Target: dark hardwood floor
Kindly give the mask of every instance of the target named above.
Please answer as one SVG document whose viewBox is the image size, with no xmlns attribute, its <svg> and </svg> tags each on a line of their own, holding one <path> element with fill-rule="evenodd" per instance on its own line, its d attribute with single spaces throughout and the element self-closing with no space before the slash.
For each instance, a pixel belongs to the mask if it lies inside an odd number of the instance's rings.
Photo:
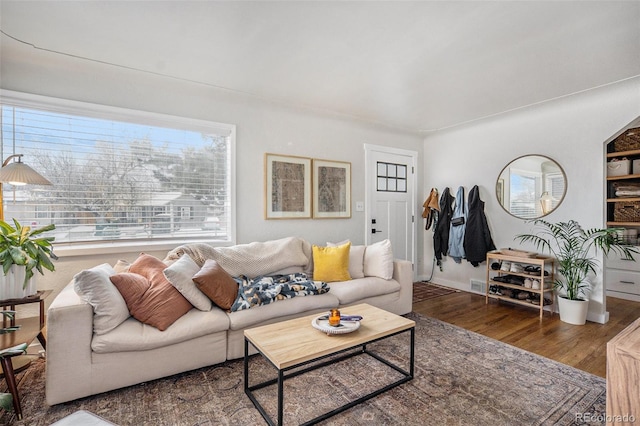
<svg viewBox="0 0 640 426">
<path fill-rule="evenodd" d="M 537 309 L 491 300 L 487 306 L 484 296 L 465 292 L 457 292 L 416 303 L 412 306 L 414 311 L 501 341 L 602 377 L 606 377 L 606 343 L 640 316 L 640 303 L 607 297 L 607 309 L 610 315 L 609 323 L 603 324 L 588 322 L 583 326 L 571 325 L 560 321 L 559 315 L 546 312 L 540 321 Z"/>
</svg>

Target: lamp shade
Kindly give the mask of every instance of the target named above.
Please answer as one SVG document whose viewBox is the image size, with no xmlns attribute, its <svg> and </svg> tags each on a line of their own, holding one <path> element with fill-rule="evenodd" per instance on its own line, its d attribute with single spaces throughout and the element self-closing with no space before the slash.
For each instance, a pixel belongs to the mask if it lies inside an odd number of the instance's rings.
<svg viewBox="0 0 640 426">
<path fill-rule="evenodd" d="M 17 185 L 24 184 L 52 185 L 52 183 L 27 165 L 19 161 L 17 161 L 6 165 L 0 169 L 0 182 L 4 183 L 19 184 Z"/>
</svg>

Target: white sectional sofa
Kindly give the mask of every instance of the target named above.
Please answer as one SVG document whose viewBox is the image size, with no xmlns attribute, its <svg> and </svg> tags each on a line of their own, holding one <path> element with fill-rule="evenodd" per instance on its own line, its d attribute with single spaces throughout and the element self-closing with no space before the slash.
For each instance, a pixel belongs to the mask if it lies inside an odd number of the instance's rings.
<svg viewBox="0 0 640 426">
<path fill-rule="evenodd" d="M 326 293 L 292 298 L 233 312 L 223 310 L 214 305 L 212 309 L 207 311 L 192 308 L 163 331 L 139 321 L 131 316 L 106 332 L 96 333 L 96 327 L 112 320 L 105 309 L 77 293 L 79 275 L 62 290 L 49 307 L 47 321 L 47 338 L 46 399 L 48 404 L 52 405 L 223 362 L 243 357 L 243 331 L 248 328 L 316 313 L 322 313 L 332 308 L 362 303 L 367 303 L 400 315 L 408 313 L 412 310 L 412 270 L 410 262 L 391 259 L 389 279 L 373 276 L 389 260 L 380 254 L 380 248 L 353 246 L 351 252 L 349 269 L 358 268 L 357 262 L 363 262 L 360 277 L 345 281 L 328 283 L 330 290 Z M 299 238 L 287 238 L 282 240 L 214 249 L 216 254 L 229 255 L 228 267 L 234 277 L 243 265 L 252 273 L 261 272 L 265 275 L 275 273 L 312 272 L 312 259 L 311 244 Z M 286 246 L 286 250 L 302 250 L 307 264 L 301 265 L 298 256 L 273 252 L 273 244 Z M 169 264 L 173 255 L 181 250 L 174 250 L 163 260 Z M 259 256 L 265 256 L 264 269 L 260 267 Z M 95 281 L 110 291 L 108 282 Z M 246 264 L 242 260 L 242 253 L 248 253 Z M 221 264 L 226 269 L 223 258 Z"/>
</svg>

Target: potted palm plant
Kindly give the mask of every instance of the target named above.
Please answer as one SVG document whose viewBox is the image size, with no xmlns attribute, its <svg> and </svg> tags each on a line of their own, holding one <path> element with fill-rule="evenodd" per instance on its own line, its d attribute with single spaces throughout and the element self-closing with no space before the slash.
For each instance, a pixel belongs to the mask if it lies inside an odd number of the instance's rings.
<svg viewBox="0 0 640 426">
<path fill-rule="evenodd" d="M 514 239 L 534 244 L 539 251 L 550 253 L 557 261 L 557 271 L 559 275 L 554 282 L 558 297 L 558 304 L 561 320 L 572 324 L 581 325 L 585 323 L 588 309 L 588 301 L 587 296 L 591 288 L 591 284 L 587 279 L 589 273 L 596 274 L 598 264 L 595 257 L 599 250 L 606 256 L 612 251 L 628 259 L 635 260 L 632 255 L 639 253 L 635 247 L 622 241 L 619 236 L 619 229 L 615 228 L 598 229 L 596 228 L 585 230 L 575 221 L 551 223 L 542 219 L 538 219 L 533 222 L 535 233 L 517 235 Z"/>
<path fill-rule="evenodd" d="M 44 268 L 52 272 L 55 268 L 51 259 L 57 259 L 53 252 L 52 242 L 55 237 L 44 237 L 40 235 L 54 229 L 56 225 L 52 224 L 36 229 L 26 226 L 22 226 L 17 220 L 13 219 L 14 226 L 0 220 L 0 262 L 4 274 L 0 278 L 0 300 L 26 297 L 37 292 L 33 272 L 37 271 L 44 275 Z"/>
</svg>

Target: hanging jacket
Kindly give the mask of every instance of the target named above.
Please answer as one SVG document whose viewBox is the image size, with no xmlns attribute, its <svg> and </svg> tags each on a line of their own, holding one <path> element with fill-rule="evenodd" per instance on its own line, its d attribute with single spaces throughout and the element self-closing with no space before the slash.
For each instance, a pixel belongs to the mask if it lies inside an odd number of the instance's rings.
<svg viewBox="0 0 640 426">
<path fill-rule="evenodd" d="M 440 210 L 438 198 L 439 198 L 438 191 L 436 188 L 432 188 L 432 189 L 428 197 L 423 204 L 424 211 L 423 209 L 422 217 L 426 219 L 425 230 L 429 230 L 433 223 L 435 231 L 435 224 L 437 221 L 437 215 Z"/>
<path fill-rule="evenodd" d="M 449 246 L 448 255 L 457 263 L 461 263 L 461 260 L 465 257 L 464 242 L 467 212 L 464 194 L 464 187 L 460 186 L 456 192 L 455 207 L 452 216 L 449 234 Z"/>
<path fill-rule="evenodd" d="M 438 220 L 435 225 L 434 238 L 434 253 L 439 267 L 441 265 L 442 255 L 446 256 L 448 251 L 449 230 L 452 213 L 452 204 L 454 200 L 450 193 L 448 186 L 444 190 L 440 198 L 440 212 L 438 216 Z"/>
<path fill-rule="evenodd" d="M 480 199 L 478 186 L 476 184 L 469 193 L 468 211 L 464 242 L 464 248 L 467 260 L 476 267 L 486 259 L 487 252 L 497 249 L 496 248 L 492 239 L 487 220 L 484 211 L 484 202 Z"/>
</svg>

